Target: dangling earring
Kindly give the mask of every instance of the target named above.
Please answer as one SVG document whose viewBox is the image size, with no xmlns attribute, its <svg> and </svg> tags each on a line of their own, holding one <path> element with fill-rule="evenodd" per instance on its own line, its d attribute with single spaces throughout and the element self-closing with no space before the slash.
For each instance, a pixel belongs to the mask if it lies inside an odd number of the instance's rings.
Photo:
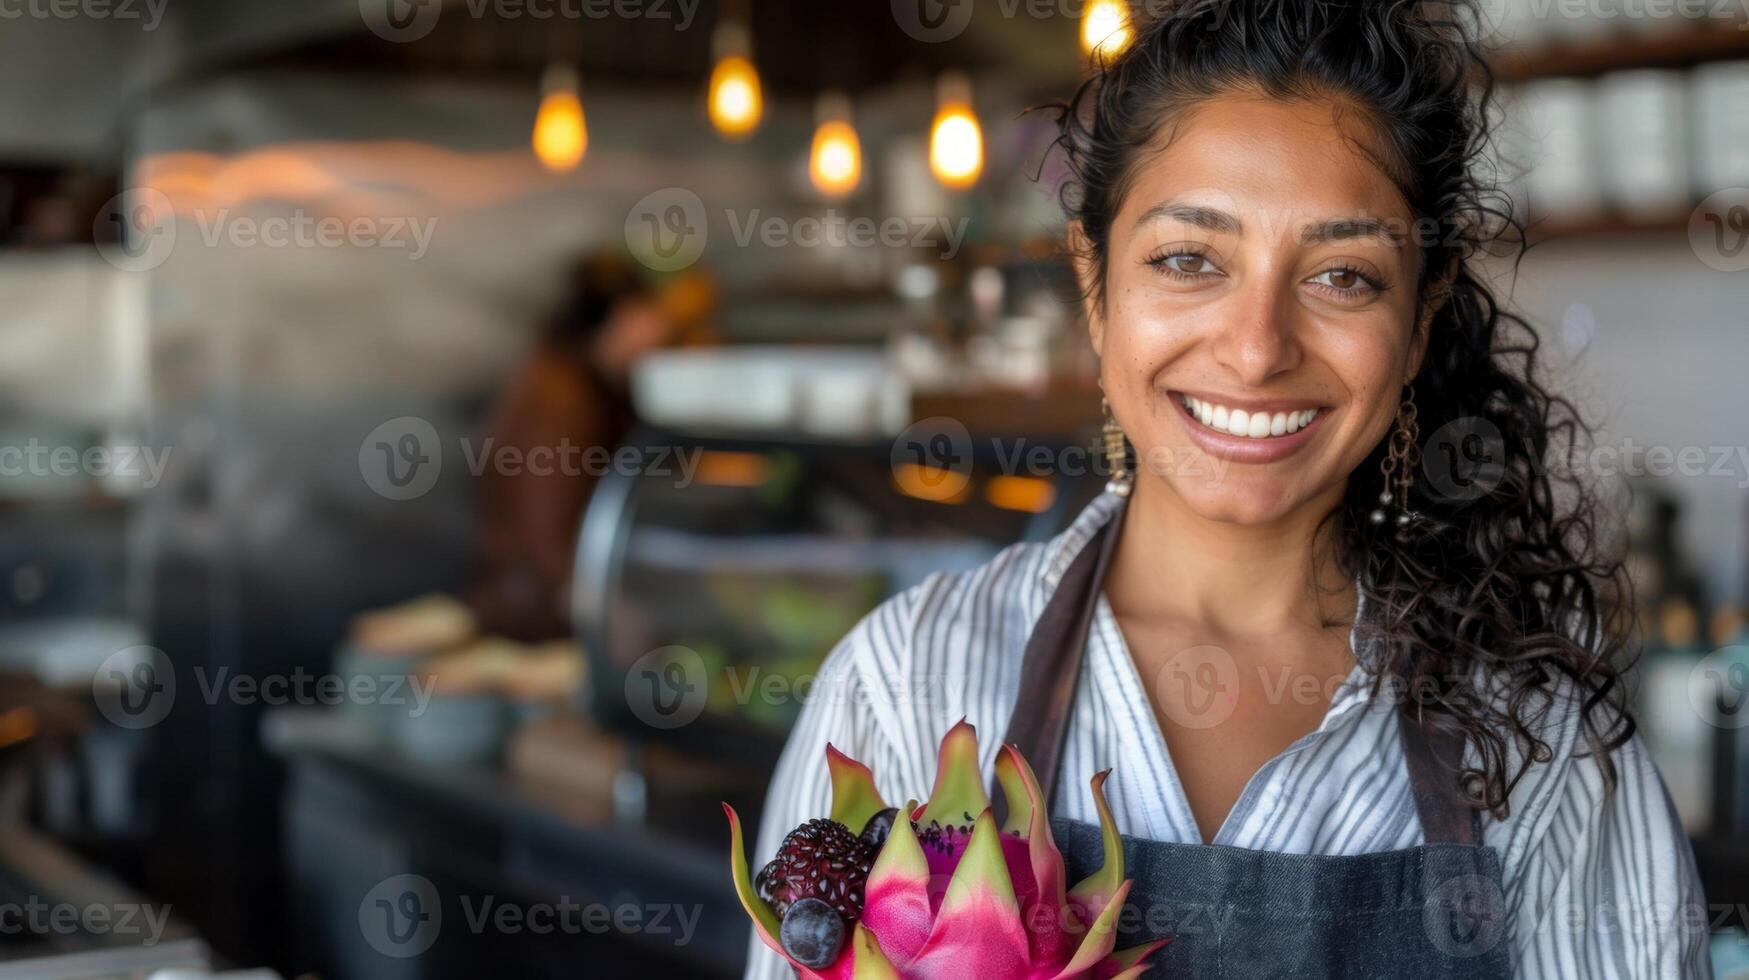
<svg viewBox="0 0 1749 980">
<path fill-rule="evenodd" d="M 1397 511 L 1396 522 L 1400 532 L 1419 519 L 1419 514 L 1409 508 L 1409 491 L 1413 481 L 1413 471 L 1419 459 L 1419 432 L 1412 388 L 1406 388 L 1404 399 L 1399 408 L 1386 455 L 1381 463 L 1382 485 L 1378 506 L 1369 516 L 1374 525 L 1383 525 L 1388 519 L 1388 510 L 1394 503 Z"/>
<path fill-rule="evenodd" d="M 1104 451 L 1110 474 L 1106 487 L 1107 491 L 1126 497 L 1131 493 L 1135 477 L 1129 465 L 1128 451 L 1124 433 L 1111 411 L 1108 400 L 1102 395 L 1102 409 L 1104 420 L 1102 432 Z"/>
</svg>

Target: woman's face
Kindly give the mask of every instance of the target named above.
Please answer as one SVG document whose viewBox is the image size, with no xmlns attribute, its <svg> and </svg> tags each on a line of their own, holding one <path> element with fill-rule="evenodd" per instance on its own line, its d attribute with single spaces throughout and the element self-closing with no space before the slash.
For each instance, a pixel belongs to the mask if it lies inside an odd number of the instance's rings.
<svg viewBox="0 0 1749 980">
<path fill-rule="evenodd" d="M 1407 205 L 1379 165 L 1352 142 L 1371 136 L 1358 116 L 1322 102 L 1285 102 L 1249 93 L 1212 98 L 1178 116 L 1169 141 L 1139 159 L 1122 206 L 1111 225 L 1103 294 L 1089 298 L 1090 329 L 1111 409 L 1137 450 L 1139 482 L 1161 484 L 1205 519 L 1251 525 L 1266 524 L 1310 506 L 1326 512 L 1339 501 L 1347 477 L 1387 433 L 1423 349 L 1415 324 L 1417 251 Z"/>
</svg>

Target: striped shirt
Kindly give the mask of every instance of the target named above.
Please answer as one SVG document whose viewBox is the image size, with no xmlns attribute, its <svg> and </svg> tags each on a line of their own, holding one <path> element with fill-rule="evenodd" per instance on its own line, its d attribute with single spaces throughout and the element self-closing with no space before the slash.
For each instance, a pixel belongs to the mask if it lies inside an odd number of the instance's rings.
<svg viewBox="0 0 1749 980">
<path fill-rule="evenodd" d="M 1029 633 L 1068 564 L 1117 507 L 1120 499 L 1107 493 L 1090 504 L 1064 532 L 1047 542 L 1015 545 L 971 572 L 935 575 L 879 606 L 843 639 L 827 659 L 778 765 L 753 856 L 769 860 L 789 829 L 830 812 L 831 793 L 823 751 L 827 741 L 871 767 L 888 802 L 926 798 L 933 785 L 938 739 L 963 716 L 979 730 L 981 762 L 988 776 L 1018 695 L 1021 659 Z M 1485 821 L 1483 842 L 1501 855 L 1516 977 L 1709 978 L 1706 911 L 1689 844 L 1646 748 L 1637 737 L 1617 750 L 1618 787 L 1607 798 L 1595 760 L 1584 757 L 1576 700 L 1561 697 L 1543 720 L 1552 760 L 1534 766 L 1514 790 L 1508 819 Z M 1285 853 L 1349 855 L 1415 847 L 1423 842 L 1391 705 L 1369 697 L 1359 665 L 1336 693 L 1320 725 L 1263 766 L 1247 784 L 1213 842 Z M 1118 825 L 1126 834 L 1169 842 L 1202 843 L 1146 692 L 1109 604 L 1100 596 L 1070 722 L 1052 815 L 1097 823 L 1087 780 L 1100 769 L 1114 769 L 1106 788 Z M 754 937 L 747 980 L 788 980 L 789 967 Z"/>
</svg>

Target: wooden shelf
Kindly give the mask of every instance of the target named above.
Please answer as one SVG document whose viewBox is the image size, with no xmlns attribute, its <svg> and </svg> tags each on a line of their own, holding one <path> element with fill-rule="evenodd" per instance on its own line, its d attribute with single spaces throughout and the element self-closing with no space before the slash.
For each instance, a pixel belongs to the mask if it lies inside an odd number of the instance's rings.
<svg viewBox="0 0 1749 980">
<path fill-rule="evenodd" d="M 1686 234 L 1691 212 L 1686 209 L 1667 213 L 1633 216 L 1610 213 L 1571 217 L 1550 217 L 1532 221 L 1525 232 L 1529 244 L 1553 240 L 1584 238 L 1632 237 L 1663 234 L 1668 235 Z"/>
<path fill-rule="evenodd" d="M 1593 77 L 1615 71 L 1642 68 L 1685 68 L 1712 61 L 1749 57 L 1749 21 L 1734 20 L 1724 23 L 1699 24 L 1688 29 L 1605 37 L 1562 44 L 1554 43 L 1507 47 L 1495 53 L 1492 62 L 1497 80 L 1506 83 L 1556 77 Z"/>
</svg>

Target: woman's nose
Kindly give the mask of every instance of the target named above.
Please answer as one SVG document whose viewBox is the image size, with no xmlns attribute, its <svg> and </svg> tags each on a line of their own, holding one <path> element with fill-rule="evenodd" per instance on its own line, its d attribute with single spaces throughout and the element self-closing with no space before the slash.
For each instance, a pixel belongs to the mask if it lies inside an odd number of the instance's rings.
<svg viewBox="0 0 1749 980">
<path fill-rule="evenodd" d="M 1248 386 L 1259 386 L 1272 378 L 1297 366 L 1302 353 L 1294 331 L 1295 312 L 1291 284 L 1259 281 L 1234 294 L 1234 301 L 1222 322 L 1213 344 L 1215 359 L 1231 373 L 1234 380 Z"/>
</svg>

